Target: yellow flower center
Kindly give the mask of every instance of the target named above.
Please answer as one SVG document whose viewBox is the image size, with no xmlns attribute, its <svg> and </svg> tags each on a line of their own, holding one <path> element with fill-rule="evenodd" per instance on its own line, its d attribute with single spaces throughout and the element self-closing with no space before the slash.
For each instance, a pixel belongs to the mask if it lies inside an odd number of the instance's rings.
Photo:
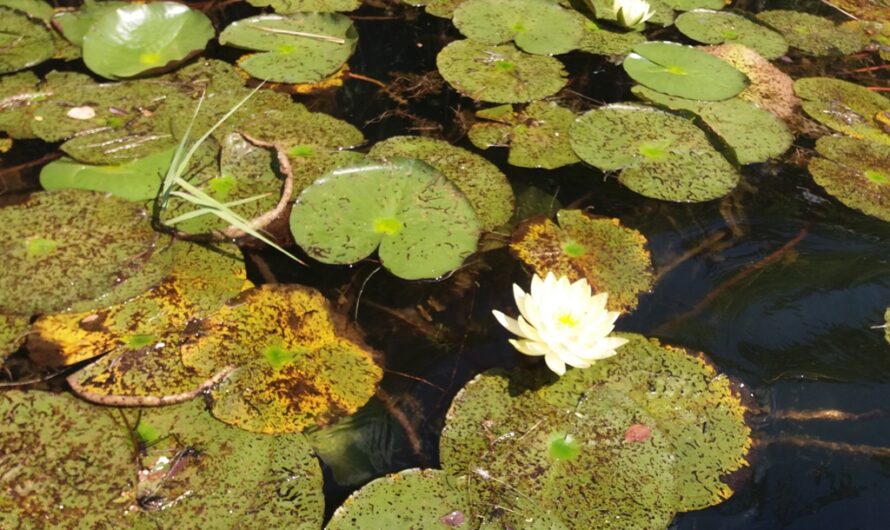
<svg viewBox="0 0 890 530">
<path fill-rule="evenodd" d="M 570 314 L 563 314 L 558 318 L 558 322 L 563 325 L 569 327 L 573 327 L 577 326 L 579 322 Z"/>
</svg>

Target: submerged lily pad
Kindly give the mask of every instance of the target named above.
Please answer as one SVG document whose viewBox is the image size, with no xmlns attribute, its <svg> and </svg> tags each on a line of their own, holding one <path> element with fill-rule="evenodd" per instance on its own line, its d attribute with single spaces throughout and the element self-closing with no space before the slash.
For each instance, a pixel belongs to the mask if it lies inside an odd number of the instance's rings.
<svg viewBox="0 0 890 530">
<path fill-rule="evenodd" d="M 738 94 L 738 98 L 755 104 L 767 110 L 786 121 L 792 117 L 799 102 L 793 91 L 793 80 L 786 74 L 774 66 L 766 59 L 753 50 L 741 44 L 726 44 L 702 48 L 708 53 L 730 64 L 745 74 L 750 79 L 750 85 Z"/>
<path fill-rule="evenodd" d="M 361 4 L 361 0 L 247 0 L 252 5 L 258 7 L 271 7 L 276 13 L 285 14 L 290 14 L 302 12 L 343 12 L 352 11 L 358 8 Z"/>
<path fill-rule="evenodd" d="M 621 104 L 613 104 L 590 111 L 578 118 L 570 131 L 571 142 L 576 153 L 585 161 L 605 171 L 623 170 L 618 178 L 624 185 L 636 192 L 648 197 L 679 202 L 699 202 L 718 198 L 730 192 L 737 184 L 739 175 L 735 168 L 712 146 L 703 131 L 685 118 L 649 107 Z"/>
<path fill-rule="evenodd" d="M 770 10 L 757 13 L 757 18 L 783 35 L 790 46 L 796 48 L 805 53 L 818 56 L 831 55 L 845 55 L 861 50 L 868 42 L 868 38 L 860 31 L 840 27 L 830 20 L 822 17 L 798 11 L 788 10 Z"/>
<path fill-rule="evenodd" d="M 444 47 L 437 57 L 437 65 L 440 73 L 447 82 L 463 94 L 474 99 L 499 103 L 521 103 L 543 98 L 555 94 L 568 82 L 563 64 L 555 58 L 528 54 L 510 44 L 497 46 L 487 45 L 470 40 L 457 40 Z"/>
<path fill-rule="evenodd" d="M 398 136 L 389 138 L 374 145 L 368 156 L 385 160 L 397 157 L 418 159 L 427 163 L 442 173 L 462 192 L 473 207 L 483 230 L 492 230 L 507 222 L 514 212 L 514 198 L 511 186 L 505 175 L 493 164 L 480 156 L 441 140 L 429 138 L 408 136 Z"/>
<path fill-rule="evenodd" d="M 495 116 L 490 112 L 480 111 L 477 116 L 491 121 L 476 122 L 469 131 L 469 137 L 473 144 L 482 149 L 493 147 L 509 147 L 508 164 L 521 167 L 553 169 L 580 161 L 570 146 L 568 131 L 575 118 L 575 113 L 553 102 L 533 101 L 523 111 L 514 113 L 512 107 L 505 107 L 502 114 Z"/>
<path fill-rule="evenodd" d="M 106 78 L 115 79 L 131 77 L 148 72 L 169 68 L 202 51 L 215 32 L 209 18 L 201 12 L 175 2 L 162 1 L 145 4 L 130 4 L 118 7 L 99 16 L 82 37 L 84 62 L 91 71 Z"/>
<path fill-rule="evenodd" d="M 201 318 L 214 311 L 243 289 L 250 286 L 240 253 L 235 245 L 226 245 L 209 248 L 198 244 L 180 241 L 159 252 L 169 253 L 172 266 L 169 272 L 159 285 L 132 299 L 119 304 L 93 311 L 46 315 L 35 321 L 29 343 L 30 355 L 44 365 L 68 365 L 97 356 L 116 348 L 140 348 L 150 343 L 156 343 L 159 335 L 169 329 L 180 330 L 189 322 Z"/>
<path fill-rule="evenodd" d="M 793 136 L 783 121 L 771 113 L 748 102 L 737 98 L 714 102 L 690 100 L 665 95 L 640 86 L 632 88 L 633 93 L 644 100 L 676 110 L 687 110 L 696 114 L 718 135 L 726 142 L 740 164 L 764 162 L 785 152 L 793 143 Z"/>
<path fill-rule="evenodd" d="M 549 0 L 466 0 L 453 13 L 453 23 L 462 34 L 474 41 L 488 45 L 495 45 L 515 41 L 517 47 L 529 53 L 547 55 L 566 53 L 578 47 L 583 31 L 580 21 L 572 12 Z"/>
<path fill-rule="evenodd" d="M 613 311 L 629 311 L 636 307 L 639 294 L 648 291 L 653 285 L 652 265 L 644 236 L 635 230 L 621 226 L 617 219 L 594 219 L 577 210 L 562 210 L 557 213 L 558 226 L 548 219 L 535 220 L 520 227 L 513 237 L 511 249 L 517 257 L 542 277 L 551 272 L 558 276 L 566 276 L 573 281 L 584 278 L 595 292 L 609 292 L 608 308 Z"/>
<path fill-rule="evenodd" d="M 97 308 L 112 302 L 109 298 L 134 296 L 163 277 L 164 270 L 147 266 L 156 250 L 169 237 L 153 231 L 148 213 L 143 207 L 117 198 L 80 190 L 32 193 L 25 201 L 0 208 L 0 253 L 6 268 L 0 280 L 0 311 L 25 315 L 61 311 L 80 301 Z"/>
<path fill-rule="evenodd" d="M 667 94 L 691 99 L 708 100 L 722 100 L 735 96 L 747 86 L 748 80 L 746 76 L 727 63 L 694 48 L 671 42 L 645 42 L 634 47 L 633 51 L 623 62 L 624 69 L 632 79 L 649 88 Z"/>
<path fill-rule="evenodd" d="M 24 341 L 30 328 L 29 317 L 24 316 L 0 313 L 0 366 L 8 355 L 16 351 Z"/>
<path fill-rule="evenodd" d="M 695 10 L 680 15 L 675 22 L 676 27 L 686 36 L 696 41 L 708 44 L 719 44 L 729 42 L 745 45 L 754 50 L 767 59 L 775 59 L 787 53 L 788 46 L 781 34 L 737 14 L 707 10 Z"/>
<path fill-rule="evenodd" d="M 476 249 L 480 228 L 479 221 L 468 199 L 439 172 L 423 162 L 407 159 L 396 159 L 384 164 L 372 163 L 334 171 L 322 177 L 302 192 L 293 207 L 290 223 L 295 240 L 310 256 L 325 263 L 350 264 L 365 258 L 379 246 L 379 255 L 384 266 L 394 274 L 405 279 L 436 278 L 458 267 Z"/>
<path fill-rule="evenodd" d="M 372 481 L 354 493 L 336 510 L 325 530 L 404 529 L 412 528 L 423 529 L 456 527 L 461 528 L 471 521 L 466 492 L 466 479 L 452 477 L 440 470 L 428 469 L 408 469 Z"/>
<path fill-rule="evenodd" d="M 829 193 L 846 205 L 883 220 L 890 222 L 890 146 L 844 137 L 821 137 L 816 144 L 816 151 L 823 156 L 811 159 L 809 169 L 815 181 Z"/>
<path fill-rule="evenodd" d="M 18 71 L 38 64 L 52 57 L 55 50 L 55 46 L 51 33 L 41 20 L 32 18 L 21 12 L 4 6 L 0 6 L 0 62 L 0 74 Z"/>
<path fill-rule="evenodd" d="M 371 397 L 382 374 L 367 347 L 339 336 L 339 331 L 332 318 L 327 301 L 316 291 L 299 286 L 268 285 L 246 291 L 197 325 L 193 331 L 196 339 L 182 346 L 182 362 L 209 377 L 228 365 L 237 369 L 211 394 L 213 414 L 221 420 L 251 431 L 271 433 L 299 431 L 308 427 L 325 425 L 340 416 L 354 412 Z"/>
<path fill-rule="evenodd" d="M 344 15 L 332 13 L 296 13 L 287 16 L 275 15 L 261 15 L 236 21 L 227 27 L 220 35 L 220 43 L 262 53 L 249 55 L 239 60 L 238 65 L 254 78 L 283 83 L 314 83 L 322 80 L 342 66 L 354 51 L 358 37 L 350 19 Z"/>
<path fill-rule="evenodd" d="M 890 99 L 856 84 L 828 77 L 799 78 L 794 84 L 795 93 L 803 100 L 802 107 L 810 117 L 833 129 L 858 139 L 864 139 L 890 145 L 890 135 L 881 126 L 878 119 L 881 114 L 890 111 Z"/>
<path fill-rule="evenodd" d="M 157 196 L 164 177 L 172 161 L 175 149 L 171 148 L 152 155 L 116 166 L 100 166 L 83 164 L 66 157 L 52 162 L 42 167 L 40 175 L 40 184 L 45 190 L 65 189 L 72 188 L 106 192 L 131 201 L 148 200 Z"/>
</svg>

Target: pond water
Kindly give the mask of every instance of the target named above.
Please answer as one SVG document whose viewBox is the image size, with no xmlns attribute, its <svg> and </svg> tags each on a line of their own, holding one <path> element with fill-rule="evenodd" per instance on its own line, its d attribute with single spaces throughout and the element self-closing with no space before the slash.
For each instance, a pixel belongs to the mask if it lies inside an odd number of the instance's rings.
<svg viewBox="0 0 890 530">
<path fill-rule="evenodd" d="M 360 38 L 349 64 L 352 73 L 388 84 L 387 90 L 360 79 L 348 80 L 342 87 L 296 98 L 314 111 L 328 113 L 359 127 L 370 145 L 398 134 L 429 135 L 480 153 L 506 173 L 515 189 L 533 185 L 556 203 L 615 219 L 646 236 L 656 280 L 653 290 L 640 296 L 638 308 L 619 319 L 616 328 L 706 353 L 720 371 L 741 382 L 750 406 L 753 444 L 750 468 L 729 500 L 704 510 L 678 514 L 671 529 L 884 529 L 890 520 L 890 346 L 884 336 L 884 312 L 890 304 L 890 224 L 846 207 L 817 186 L 801 161 L 811 155 L 815 141 L 801 136 L 779 160 L 743 166 L 740 186 L 723 198 L 691 205 L 645 198 L 620 185 L 615 177 L 580 163 L 554 170 L 516 168 L 507 163 L 507 150 L 478 151 L 465 136 L 473 117 L 474 104 L 434 76 L 438 50 L 461 35 L 449 21 L 382 0 L 369 2 L 352 15 Z M 508 343 L 509 334 L 496 323 L 490 311 L 513 307 L 511 284 L 528 285 L 529 271 L 503 247 L 470 259 L 462 269 L 440 281 L 407 282 L 386 272 L 374 258 L 351 266 L 298 266 L 276 251 L 252 243 L 244 248 L 249 277 L 255 283 L 297 283 L 317 288 L 364 333 L 367 343 L 382 353 L 383 378 L 377 396 L 341 425 L 309 435 L 348 444 L 348 456 L 324 467 L 326 509 L 329 516 L 346 497 L 370 479 L 411 467 L 437 467 L 439 438 L 452 397 L 475 375 L 493 367 L 530 366 Z M 573 77 L 562 95 L 577 111 L 592 108 L 598 103 L 632 99 L 629 78 L 603 56 L 575 53 L 562 57 Z M 0 167 L 5 202 L 36 188 L 41 163 L 55 156 L 58 145 L 18 140 Z M 835 73 L 859 66 L 855 59 L 813 59 L 795 54 L 782 67 L 797 77 Z M 795 8 L 842 20 L 830 7 L 817 3 L 740 2 L 747 9 Z M 225 6 L 208 11 L 219 21 L 241 19 L 260 11 L 241 2 L 224 2 Z M 10 383 L 37 373 L 21 350 L 10 359 Z M 212 44 L 208 55 L 232 62 L 241 53 Z M 846 80 L 886 87 L 886 78 L 871 72 Z M 674 27 L 657 30 L 659 39 L 689 42 Z M 37 69 L 83 69 L 77 62 L 50 61 Z M 30 387 L 64 390 L 62 377 Z M 505 241 L 509 234 L 495 234 L 493 240 Z"/>
</svg>

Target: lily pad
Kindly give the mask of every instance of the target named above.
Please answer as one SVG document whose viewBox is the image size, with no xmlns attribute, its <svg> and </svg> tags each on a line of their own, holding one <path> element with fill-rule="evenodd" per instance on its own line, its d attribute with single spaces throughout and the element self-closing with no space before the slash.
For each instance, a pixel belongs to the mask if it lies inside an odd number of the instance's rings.
<svg viewBox="0 0 890 530">
<path fill-rule="evenodd" d="M 649 107 L 621 104 L 613 104 L 590 111 L 578 118 L 570 131 L 572 146 L 581 159 L 605 171 L 623 170 L 618 179 L 629 189 L 648 197 L 679 202 L 699 202 L 718 198 L 730 192 L 737 184 L 739 175 L 735 168 L 712 146 L 703 131 L 685 118 Z"/>
<path fill-rule="evenodd" d="M 442 174 L 430 166 L 417 160 L 396 159 L 384 164 L 372 163 L 334 171 L 322 177 L 300 194 L 292 210 L 290 225 L 296 242 L 312 257 L 325 263 L 350 264 L 365 258 L 379 246 L 379 255 L 384 266 L 394 274 L 405 279 L 435 278 L 459 267 L 466 257 L 476 249 L 480 230 L 479 220 L 467 198 Z"/>
<path fill-rule="evenodd" d="M 722 138 L 733 152 L 737 161 L 741 164 L 764 162 L 785 152 L 793 142 L 793 136 L 783 121 L 771 113 L 748 102 L 737 98 L 714 102 L 690 100 L 665 95 L 637 85 L 632 90 L 635 95 L 647 101 L 675 110 L 686 110 L 697 114 L 709 128 Z"/>
<path fill-rule="evenodd" d="M 24 341 L 30 328 L 30 321 L 29 317 L 0 313 L 0 366 L 6 358 L 6 357 L 17 350 Z"/>
<path fill-rule="evenodd" d="M 83 44 L 83 38 L 89 29 L 96 21 L 107 13 L 127 5 L 124 1 L 108 0 L 110 1 L 98 1 L 86 2 L 76 10 L 62 11 L 52 14 L 51 21 L 53 26 L 70 42 L 80 48 Z"/>
<path fill-rule="evenodd" d="M 466 496 L 466 479 L 452 477 L 440 470 L 428 469 L 409 469 L 371 481 L 354 493 L 336 510 L 325 530 L 348 530 L 381 529 L 434 528 L 463 527 L 465 523 L 470 523 L 470 512 Z"/>
<path fill-rule="evenodd" d="M 83 57 L 86 66 L 95 73 L 109 79 L 125 78 L 169 68 L 202 51 L 215 32 L 209 18 L 201 12 L 175 2 L 162 1 L 145 4 L 130 4 L 116 8 L 98 17 L 82 37 Z"/>
<path fill-rule="evenodd" d="M 601 25 L 579 14 L 584 30 L 577 49 L 588 53 L 604 55 L 616 55 L 629 53 L 636 45 L 646 41 L 646 37 L 642 32 L 632 31 L 616 31 Z"/>
<path fill-rule="evenodd" d="M 447 177 L 466 197 L 474 209 L 483 230 L 492 230 L 506 223 L 514 212 L 514 198 L 511 186 L 505 175 L 493 164 L 480 156 L 441 140 L 421 137 L 399 136 L 389 138 L 374 145 L 368 156 L 384 160 L 400 157 L 418 159 L 427 163 Z"/>
<path fill-rule="evenodd" d="M 881 114 L 890 111 L 890 100 L 880 94 L 853 83 L 827 77 L 799 78 L 794 84 L 794 91 L 803 100 L 802 107 L 810 117 L 833 129 L 853 137 L 890 145 L 890 135 L 880 125 L 878 118 Z"/>
<path fill-rule="evenodd" d="M 691 99 L 708 100 L 723 100 L 735 96 L 747 86 L 748 80 L 746 76 L 728 64 L 695 48 L 671 42 L 645 42 L 634 47 L 633 51 L 623 62 L 624 69 L 632 79 L 645 86 L 663 93 Z"/>
<path fill-rule="evenodd" d="M 356 10 L 361 4 L 361 0 L 248 0 L 250 4 L 257 7 L 271 7 L 276 13 L 283 14 L 290 14 L 304 12 L 346 12 Z"/>
<path fill-rule="evenodd" d="M 722 0 L 660 0 L 670 7 L 679 11 L 690 11 L 700 9 L 718 10 L 723 8 L 727 4 Z"/>
<path fill-rule="evenodd" d="M 703 48 L 704 51 L 730 64 L 745 74 L 750 80 L 750 85 L 738 94 L 738 98 L 755 104 L 769 111 L 780 118 L 787 121 L 791 119 L 799 102 L 794 93 L 792 79 L 756 52 L 740 44 L 726 44 Z"/>
<path fill-rule="evenodd" d="M 0 6 L 0 48 L 3 52 L 0 56 L 0 74 L 13 72 L 34 66 L 52 57 L 55 51 L 55 46 L 51 33 L 41 20 L 30 17 L 22 12 L 6 7 Z"/>
<path fill-rule="evenodd" d="M 787 52 L 788 46 L 782 35 L 766 27 L 737 14 L 707 10 L 695 10 L 680 15 L 675 21 L 676 27 L 686 36 L 696 41 L 708 44 L 719 44 L 730 42 L 741 44 L 754 50 L 767 59 L 774 59 L 782 56 Z"/>
<path fill-rule="evenodd" d="M 314 83 L 322 80 L 340 68 L 354 51 L 358 37 L 350 19 L 344 15 L 332 13 L 296 13 L 287 16 L 277 15 L 261 15 L 236 21 L 227 27 L 220 35 L 220 43 L 262 53 L 249 55 L 239 60 L 239 66 L 254 78 L 283 83 Z"/>
<path fill-rule="evenodd" d="M 31 127 L 31 111 L 33 107 L 31 103 L 47 97 L 46 93 L 40 91 L 38 86 L 40 81 L 32 71 L 25 71 L 0 77 L 0 130 L 4 131 L 12 139 L 28 139 L 34 137 Z"/>
<path fill-rule="evenodd" d="M 368 160 L 365 154 L 353 151 L 332 149 L 327 147 L 309 143 L 310 144 L 297 144 L 288 149 L 286 153 L 294 175 L 294 194 L 297 195 L 323 175 L 333 171 L 363 164 Z"/>
<path fill-rule="evenodd" d="M 345 149 L 361 145 L 365 140 L 363 135 L 355 126 L 326 114 L 318 112 L 311 112 L 301 104 L 291 104 L 285 109 L 261 109 L 243 123 L 241 130 L 252 137 L 278 146 L 288 152 L 303 146 L 311 146 L 335 149 Z"/>
<path fill-rule="evenodd" d="M 48 22 L 53 13 L 53 6 L 42 0 L 0 0 L 0 6 L 20 11 L 33 18 L 39 19 Z"/>
<path fill-rule="evenodd" d="M 890 21 L 890 4 L 885 0 L 826 0 L 826 3 L 846 14 L 851 15 L 855 18 L 860 20 L 882 22 L 886 22 Z"/>
<path fill-rule="evenodd" d="M 890 343 L 890 307 L 888 307 L 887 311 L 886 311 L 884 316 L 886 325 L 885 326 L 885 337 L 888 343 Z"/>
<path fill-rule="evenodd" d="M 415 5 L 424 5 L 427 13 L 436 17 L 449 19 L 453 16 L 454 10 L 467 0 L 409 0 L 406 2 Z"/>
<path fill-rule="evenodd" d="M 804 12 L 789 10 L 769 10 L 757 13 L 757 18 L 783 35 L 790 46 L 796 48 L 805 53 L 818 56 L 833 55 L 846 55 L 860 50 L 868 43 L 868 39 L 863 32 L 837 26 L 831 20 Z"/>
<path fill-rule="evenodd" d="M 505 114 L 495 117 L 480 111 L 477 116 L 491 120 L 474 123 L 469 132 L 469 137 L 473 144 L 482 149 L 493 147 L 509 147 L 508 163 L 520 167 L 553 169 L 580 161 L 570 146 L 568 131 L 575 118 L 575 113 L 553 102 L 533 101 L 523 111 L 514 113 L 512 107 L 505 108 Z"/>
<path fill-rule="evenodd" d="M 594 292 L 609 292 L 608 309 L 612 311 L 629 311 L 636 308 L 639 294 L 649 291 L 653 284 L 652 266 L 645 237 L 635 230 L 621 226 L 617 219 L 593 219 L 579 210 L 560 210 L 557 214 L 558 226 L 548 219 L 534 220 L 520 227 L 514 234 L 511 249 L 517 257 L 542 277 L 551 272 L 557 276 L 567 276 L 572 282 L 585 277 Z"/>
<path fill-rule="evenodd" d="M 33 193 L 23 201 L 0 209 L 0 253 L 7 268 L 0 279 L 0 311 L 25 315 L 62 311 L 80 301 L 97 308 L 115 302 L 114 297 L 126 299 L 140 293 L 163 277 L 163 268 L 147 266 L 156 251 L 169 237 L 153 231 L 148 213 L 143 207 L 117 198 L 80 190 Z"/>
<path fill-rule="evenodd" d="M 171 148 L 146 157 L 116 166 L 98 166 L 79 163 L 69 158 L 64 158 L 51 162 L 43 167 L 40 174 L 40 185 L 47 190 L 64 189 L 73 188 L 104 192 L 132 201 L 149 200 L 157 196 L 164 177 L 172 161 L 175 149 Z"/>
<path fill-rule="evenodd" d="M 453 12 L 453 23 L 461 33 L 470 39 L 486 45 L 496 45 L 514 41 L 517 47 L 529 53 L 547 55 L 566 53 L 578 47 L 583 31 L 580 21 L 572 12 L 549 0 L 469 0 L 464 2 Z"/>
<path fill-rule="evenodd" d="M 195 243 L 179 241 L 159 252 L 170 253 L 172 268 L 160 284 L 130 300 L 94 311 L 45 315 L 35 321 L 29 341 L 29 350 L 33 358 L 42 364 L 57 366 L 73 364 L 121 347 L 135 349 L 158 342 L 157 336 L 169 329 L 182 330 L 188 322 L 201 318 L 216 310 L 242 290 L 250 286 L 240 253 L 233 244 L 209 248 Z"/>
<path fill-rule="evenodd" d="M 474 99 L 499 103 L 521 103 L 543 98 L 554 94 L 564 87 L 567 81 L 563 64 L 555 58 L 528 54 L 510 44 L 497 46 L 487 45 L 469 40 L 459 40 L 451 43 L 440 52 L 437 58 L 437 65 L 440 73 L 447 82 L 463 94 Z"/>
<path fill-rule="evenodd" d="M 845 137 L 821 137 L 816 144 L 816 151 L 823 156 L 811 159 L 809 169 L 815 181 L 829 193 L 846 205 L 883 220 L 890 222 L 890 145 L 879 144 Z"/>
<path fill-rule="evenodd" d="M 340 336 L 338 327 L 332 319 L 327 301 L 316 291 L 298 286 L 268 285 L 246 291 L 194 327 L 194 340 L 182 346 L 182 362 L 209 377 L 228 366 L 237 368 L 211 395 L 213 414 L 221 420 L 251 431 L 271 433 L 296 431 L 329 423 L 338 417 L 354 412 L 373 395 L 382 372 L 374 362 L 370 351 L 363 345 Z"/>
</svg>

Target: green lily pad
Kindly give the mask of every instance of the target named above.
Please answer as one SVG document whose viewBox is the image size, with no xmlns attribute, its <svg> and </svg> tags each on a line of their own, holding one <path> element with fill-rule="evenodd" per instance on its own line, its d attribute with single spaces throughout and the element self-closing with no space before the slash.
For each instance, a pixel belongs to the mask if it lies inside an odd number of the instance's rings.
<svg viewBox="0 0 890 530">
<path fill-rule="evenodd" d="M 126 509 L 137 500 L 132 492 L 136 477 L 133 468 L 133 450 L 130 434 L 121 424 L 116 411 L 92 406 L 69 395 L 37 391 L 25 392 L 13 390 L 0 393 L 0 445 L 0 460 L 7 471 L 0 478 L 0 528 L 60 528 L 83 529 L 105 527 L 122 527 L 126 525 Z"/>
<path fill-rule="evenodd" d="M 490 118 L 483 111 L 476 114 L 481 118 L 487 118 L 491 120 L 474 123 L 468 134 L 471 141 L 477 147 L 484 149 L 491 147 L 509 147 L 508 164 L 521 167 L 553 169 L 580 161 L 570 146 L 568 131 L 575 118 L 575 113 L 553 102 L 533 101 L 523 111 L 514 113 L 512 107 L 506 106 L 504 115 Z"/>
<path fill-rule="evenodd" d="M 831 20 L 804 12 L 789 10 L 770 10 L 757 13 L 757 18 L 783 35 L 789 45 L 805 53 L 818 56 L 833 55 L 846 55 L 860 50 L 868 43 L 868 39 L 862 32 L 836 26 Z"/>
<path fill-rule="evenodd" d="M 623 62 L 624 69 L 632 79 L 645 86 L 663 93 L 691 99 L 708 100 L 722 100 L 735 96 L 747 86 L 748 80 L 746 76 L 728 64 L 695 48 L 671 42 L 645 42 L 634 47 L 633 51 Z"/>
<path fill-rule="evenodd" d="M 701 9 L 716 10 L 722 9 L 727 4 L 722 0 L 661 0 L 670 7 L 679 11 L 689 11 Z"/>
<path fill-rule="evenodd" d="M 416 160 L 396 159 L 384 164 L 372 163 L 335 171 L 323 176 L 301 193 L 292 210 L 290 225 L 297 244 L 312 257 L 325 263 L 350 264 L 365 258 L 379 246 L 379 256 L 385 267 L 397 276 L 407 279 L 435 278 L 459 267 L 466 257 L 475 251 L 479 236 L 480 223 L 469 201 L 445 176 L 427 164 Z"/>
<path fill-rule="evenodd" d="M 718 198 L 732 191 L 739 179 L 738 172 L 710 143 L 703 131 L 685 118 L 649 107 L 621 104 L 613 104 L 590 111 L 578 118 L 569 132 L 573 148 L 581 159 L 605 171 L 623 170 L 618 179 L 629 189 L 648 197 L 679 202 L 699 202 Z"/>
<path fill-rule="evenodd" d="M 737 97 L 755 104 L 767 110 L 782 119 L 787 121 L 791 119 L 799 102 L 794 93 L 793 82 L 791 78 L 753 50 L 741 44 L 724 44 L 703 48 L 704 51 L 730 64 L 745 74 L 750 80 L 749 86 L 739 93 Z"/>
<path fill-rule="evenodd" d="M 38 86 L 40 82 L 39 78 L 31 71 L 25 71 L 0 77 L 0 130 L 4 131 L 12 139 L 28 139 L 34 137 L 30 125 L 32 117 L 30 112 L 34 107 L 29 103 L 45 98 L 46 94 L 40 91 Z"/>
<path fill-rule="evenodd" d="M 24 316 L 0 313 L 0 365 L 5 361 L 6 357 L 17 350 L 24 341 L 30 328 L 30 321 L 29 317 Z"/>
<path fill-rule="evenodd" d="M 249 55 L 240 59 L 238 65 L 254 78 L 283 83 L 314 83 L 320 81 L 340 68 L 354 51 L 358 37 L 350 19 L 344 15 L 332 13 L 296 13 L 288 16 L 274 15 L 262 15 L 239 20 L 228 26 L 220 35 L 220 43 L 262 53 Z"/>
<path fill-rule="evenodd" d="M 890 4 L 885 0 L 826 0 L 826 3 L 846 14 L 860 20 L 868 21 L 885 22 L 890 21 Z"/>
<path fill-rule="evenodd" d="M 196 338 L 182 346 L 182 362 L 208 377 L 228 366 L 237 368 L 211 395 L 213 414 L 221 420 L 251 431 L 271 433 L 292 432 L 329 423 L 338 417 L 353 413 L 373 395 L 382 372 L 372 359 L 372 353 L 360 343 L 341 337 L 327 302 L 319 292 L 299 286 L 267 285 L 244 292 L 191 330 Z"/>
<path fill-rule="evenodd" d="M 167 248 L 159 251 L 170 255 L 172 266 L 165 278 L 155 287 L 125 302 L 93 311 L 45 315 L 35 321 L 29 341 L 29 349 L 31 357 L 42 364 L 56 366 L 72 364 L 95 357 L 116 348 L 140 348 L 169 329 L 180 330 L 191 321 L 201 318 L 216 310 L 242 290 L 250 287 L 240 252 L 233 244 L 208 247 L 193 243 L 179 241 Z"/>
<path fill-rule="evenodd" d="M 585 278 L 595 292 L 609 292 L 608 309 L 612 311 L 629 311 L 636 308 L 639 294 L 649 291 L 654 283 L 651 261 L 644 236 L 635 230 L 621 226 L 617 219 L 593 219 L 579 210 L 560 210 L 557 214 L 558 226 L 548 219 L 534 220 L 519 228 L 514 234 L 511 249 L 517 257 L 542 277 L 551 272 L 558 277 L 567 276 L 572 281 Z"/>
<path fill-rule="evenodd" d="M 822 157 L 814 157 L 809 164 L 809 170 L 815 181 L 829 193 L 846 205 L 883 220 L 890 222 L 890 146 L 851 138 L 826 136 L 817 140 L 816 149 Z"/>
<path fill-rule="evenodd" d="M 465 522 L 470 523 L 469 509 L 466 496 L 466 479 L 452 477 L 440 470 L 428 469 L 409 469 L 371 481 L 354 493 L 336 510 L 325 530 L 354 530 L 390 528 L 394 529 L 463 527 Z"/>
<path fill-rule="evenodd" d="M 749 47 L 768 59 L 773 59 L 783 56 L 787 51 L 788 45 L 782 35 L 768 28 L 737 14 L 707 10 L 696 10 L 681 14 L 675 21 L 675 25 L 684 35 L 698 42 L 709 44 L 719 44 L 730 42 L 741 44 Z"/>
<path fill-rule="evenodd" d="M 155 250 L 169 238 L 152 230 L 149 213 L 140 205 L 97 193 L 77 190 L 32 193 L 23 201 L 0 209 L 0 253 L 7 268 L 0 281 L 0 311 L 23 315 L 61 311 L 79 302 L 98 307 L 134 296 L 164 277 L 164 268 L 149 266 Z"/>
<path fill-rule="evenodd" d="M 126 2 L 111 0 L 95 2 L 86 2 L 76 10 L 62 11 L 52 14 L 51 21 L 53 26 L 71 43 L 80 48 L 83 44 L 83 38 L 91 26 L 104 15 L 121 7 L 126 6 Z"/>
<path fill-rule="evenodd" d="M 288 149 L 286 153 L 294 175 L 294 195 L 299 195 L 304 189 L 312 184 L 320 177 L 330 172 L 367 163 L 367 158 L 365 154 L 353 151 L 333 149 L 309 143 L 310 144 L 297 144 Z"/>
<path fill-rule="evenodd" d="M 356 10 L 361 4 L 361 0 L 250 0 L 247 2 L 256 7 L 271 7 L 276 13 L 283 14 L 291 14 L 303 12 L 346 12 Z"/>
<path fill-rule="evenodd" d="M 647 101 L 675 110 L 686 110 L 697 114 L 709 128 L 722 138 L 733 152 L 737 161 L 741 164 L 764 162 L 785 152 L 793 142 L 793 136 L 784 122 L 771 113 L 748 102 L 737 98 L 714 102 L 690 100 L 665 95 L 637 85 L 632 90 L 635 95 Z"/>
<path fill-rule="evenodd" d="M 579 14 L 584 30 L 581 39 L 577 47 L 578 50 L 593 54 L 606 55 L 619 55 L 629 53 L 636 45 L 646 41 L 645 35 L 636 31 L 616 31 L 601 25 Z"/>
<path fill-rule="evenodd" d="M 145 4 L 131 4 L 119 7 L 98 17 L 82 37 L 83 57 L 86 66 L 95 73 L 109 79 L 125 78 L 169 68 L 202 51 L 215 32 L 209 18 L 201 12 L 175 2 L 162 1 Z"/>
<path fill-rule="evenodd" d="M 52 57 L 55 51 L 55 44 L 49 30 L 42 21 L 30 17 L 24 13 L 7 7 L 0 6 L 0 48 L 3 52 L 0 56 L 0 74 L 8 73 L 25 69 L 38 64 Z"/>
<path fill-rule="evenodd" d="M 453 23 L 463 35 L 472 40 L 487 45 L 496 45 L 514 41 L 517 47 L 529 53 L 547 55 L 566 53 L 578 47 L 583 31 L 580 21 L 572 12 L 549 0 L 467 0 L 454 10 Z"/>
<path fill-rule="evenodd" d="M 335 149 L 346 149 L 360 145 L 365 141 L 364 136 L 356 127 L 346 122 L 320 112 L 311 112 L 301 104 L 291 104 L 285 109 L 261 109 L 243 123 L 241 130 L 252 137 L 278 146 L 288 152 L 303 146 L 311 146 Z"/>
<path fill-rule="evenodd" d="M 427 163 L 447 177 L 465 196 L 474 209 L 483 230 L 492 230 L 506 223 L 514 212 L 514 198 L 511 186 L 505 175 L 493 164 L 480 156 L 441 140 L 421 137 L 400 136 L 389 138 L 374 145 L 368 155 L 383 160 L 393 159 L 397 157 L 418 159 Z"/>
<path fill-rule="evenodd" d="M 43 21 L 48 22 L 53 14 L 53 6 L 42 0 L 0 0 L 0 7 L 5 7 L 23 12 L 29 16 Z"/>
<path fill-rule="evenodd" d="M 451 43 L 440 52 L 437 58 L 438 71 L 448 83 L 463 94 L 474 99 L 499 103 L 519 103 L 539 99 L 555 94 L 567 83 L 566 73 L 561 62 L 555 58 L 528 54 L 510 44 L 497 46 L 486 45 L 469 40 L 459 40 Z"/>
<path fill-rule="evenodd" d="M 883 113 L 890 111 L 890 100 L 880 94 L 853 83 L 827 77 L 799 78 L 794 84 L 794 91 L 803 100 L 802 107 L 810 117 L 833 129 L 853 137 L 890 145 L 890 135 L 883 129 L 877 118 Z"/>
<path fill-rule="evenodd" d="M 75 188 L 109 193 L 127 200 L 136 201 L 153 199 L 157 195 L 164 177 L 172 161 L 175 149 L 171 148 L 152 155 L 116 166 L 98 166 L 79 163 L 69 158 L 64 158 L 51 162 L 42 168 L 40 175 L 40 185 L 47 190 Z"/>
</svg>

